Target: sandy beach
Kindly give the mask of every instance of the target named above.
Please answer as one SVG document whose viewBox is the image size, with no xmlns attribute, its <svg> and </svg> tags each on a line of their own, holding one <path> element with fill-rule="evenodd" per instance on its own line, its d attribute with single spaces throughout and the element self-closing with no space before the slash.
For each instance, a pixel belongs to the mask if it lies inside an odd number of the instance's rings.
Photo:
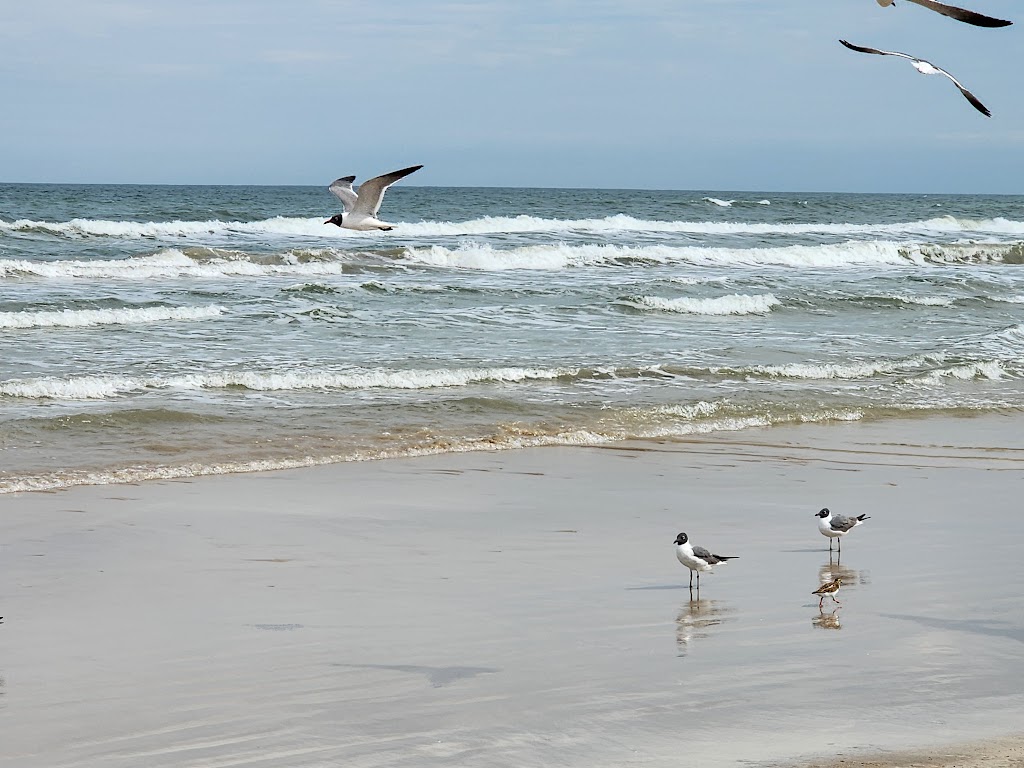
<svg viewBox="0 0 1024 768">
<path fill-rule="evenodd" d="M 0 766 L 90 766 L 651 766 L 763 764 L 1020 766 L 1024 676 L 1020 497 L 1024 482 L 1024 420 L 1018 414 L 977 418 L 901 420 L 770 428 L 668 441 L 456 454 L 135 485 L 109 485 L 0 496 Z M 688 572 L 675 560 L 673 540 L 680 530 L 701 546 L 740 558 L 703 577 L 700 598 L 687 590 Z M 841 559 L 831 554 L 812 517 L 822 506 L 871 519 L 844 539 Z M 841 605 L 820 608 L 812 590 L 836 575 L 844 577 Z"/>
</svg>

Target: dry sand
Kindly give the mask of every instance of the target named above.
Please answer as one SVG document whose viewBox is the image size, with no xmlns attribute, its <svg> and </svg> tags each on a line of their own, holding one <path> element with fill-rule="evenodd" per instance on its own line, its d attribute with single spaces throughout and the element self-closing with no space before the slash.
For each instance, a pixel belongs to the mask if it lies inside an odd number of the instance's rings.
<svg viewBox="0 0 1024 768">
<path fill-rule="evenodd" d="M 1019 764 L 1024 713 L 1024 617 L 1019 545 L 1024 534 L 1024 418 L 990 417 L 776 428 L 662 443 L 466 454 L 0 497 L 0 765 L 22 768 L 88 766 L 656 766 L 752 764 L 998 766 Z M 682 529 L 697 543 L 738 559 L 704 577 L 700 599 L 692 599 L 671 542 Z M 842 559 L 831 558 L 812 516 L 821 506 L 872 518 L 845 539 Z M 841 608 L 820 611 L 811 591 L 835 574 L 845 577 Z"/>
</svg>

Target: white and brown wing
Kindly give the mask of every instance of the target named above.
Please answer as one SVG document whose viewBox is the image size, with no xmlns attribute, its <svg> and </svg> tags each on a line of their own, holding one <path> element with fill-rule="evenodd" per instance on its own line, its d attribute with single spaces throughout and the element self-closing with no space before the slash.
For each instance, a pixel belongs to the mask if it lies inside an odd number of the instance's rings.
<svg viewBox="0 0 1024 768">
<path fill-rule="evenodd" d="M 841 579 L 838 578 L 823 585 L 811 594 L 820 595 L 824 595 L 833 594 L 839 590 L 841 583 Z"/>
</svg>

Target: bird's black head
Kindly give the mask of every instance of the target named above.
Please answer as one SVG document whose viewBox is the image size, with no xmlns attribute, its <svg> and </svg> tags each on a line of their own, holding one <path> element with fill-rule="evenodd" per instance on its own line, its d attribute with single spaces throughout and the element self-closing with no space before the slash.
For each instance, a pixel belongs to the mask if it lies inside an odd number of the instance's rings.
<svg viewBox="0 0 1024 768">
<path fill-rule="evenodd" d="M 688 539 L 687 534 L 683 532 L 678 534 L 675 540 L 675 544 L 680 545 L 687 543 Z"/>
<path fill-rule="evenodd" d="M 343 214 L 340 213 L 333 216 L 329 219 L 324 222 L 324 224 L 334 224 L 339 227 L 343 226 L 342 225 L 343 219 Z"/>
<path fill-rule="evenodd" d="M 828 508 L 824 508 L 814 515 L 820 518 L 825 518 L 829 516 L 830 512 Z"/>
</svg>

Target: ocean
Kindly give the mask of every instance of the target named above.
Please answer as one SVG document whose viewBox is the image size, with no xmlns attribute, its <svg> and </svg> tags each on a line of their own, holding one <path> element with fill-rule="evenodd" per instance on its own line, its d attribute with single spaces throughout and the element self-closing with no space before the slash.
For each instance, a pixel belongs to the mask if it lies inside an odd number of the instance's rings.
<svg viewBox="0 0 1024 768">
<path fill-rule="evenodd" d="M 396 225 L 392 232 L 362 234 L 323 224 L 339 207 L 325 187 L 0 185 L 0 493 L 448 452 L 672 437 L 783 424 L 991 412 L 1024 407 L 1024 197 L 416 187 L 400 183 L 388 191 L 379 217 Z"/>
</svg>

